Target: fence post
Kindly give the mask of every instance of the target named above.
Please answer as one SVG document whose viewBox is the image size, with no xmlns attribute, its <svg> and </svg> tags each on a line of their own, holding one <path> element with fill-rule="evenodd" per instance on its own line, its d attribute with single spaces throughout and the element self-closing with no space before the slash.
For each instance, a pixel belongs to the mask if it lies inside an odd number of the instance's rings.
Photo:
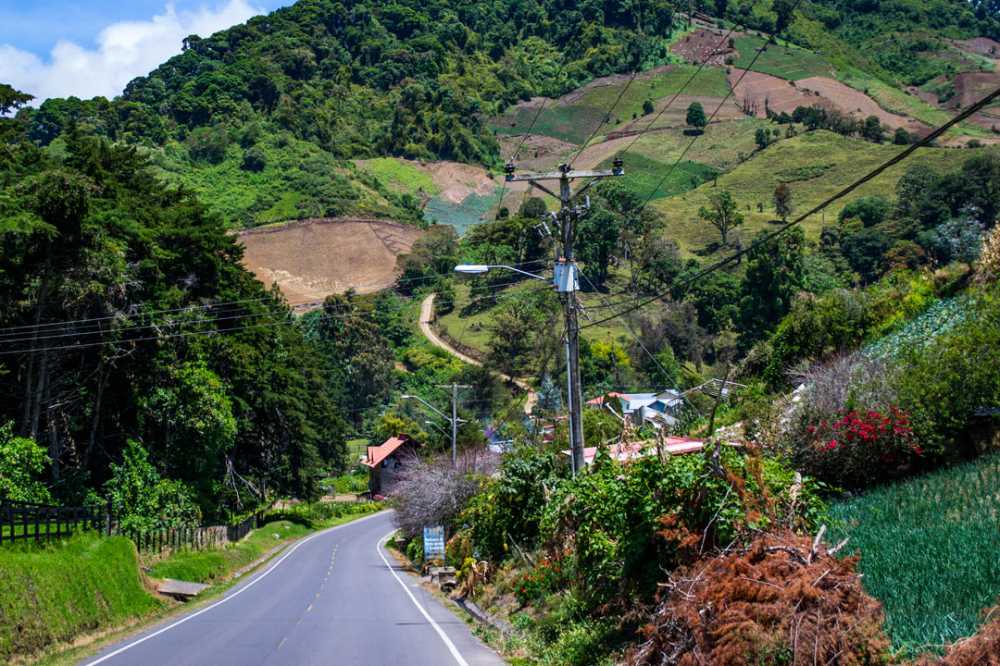
<svg viewBox="0 0 1000 666">
<path fill-rule="evenodd" d="M 107 500 L 106 511 L 106 528 L 105 532 L 107 537 L 111 536 L 112 510 L 112 502 L 110 498 Z"/>
</svg>

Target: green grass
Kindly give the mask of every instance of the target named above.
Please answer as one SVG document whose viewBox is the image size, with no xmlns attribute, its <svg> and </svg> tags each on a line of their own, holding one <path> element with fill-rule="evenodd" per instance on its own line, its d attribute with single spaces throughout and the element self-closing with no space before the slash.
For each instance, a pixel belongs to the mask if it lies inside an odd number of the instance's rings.
<svg viewBox="0 0 1000 666">
<path fill-rule="evenodd" d="M 740 231 L 745 242 L 749 242 L 760 229 L 774 229 L 773 191 L 784 175 L 800 174 L 804 167 L 824 167 L 821 175 L 804 180 L 798 179 L 790 185 L 796 213 L 804 212 L 842 189 L 901 151 L 902 147 L 885 144 L 879 145 L 821 130 L 807 133 L 772 144 L 718 179 L 718 188 L 731 190 L 746 220 Z M 697 216 L 698 208 L 707 204 L 709 194 L 716 190 L 709 182 L 679 197 L 659 199 L 651 203 L 667 220 L 668 235 L 676 239 L 687 254 L 703 253 L 719 241 L 718 231 Z M 894 166 L 878 177 L 861 186 L 850 195 L 830 205 L 824 212 L 827 224 L 835 224 L 840 210 L 855 198 L 876 195 L 892 197 L 897 180 L 913 165 L 924 164 L 941 173 L 956 170 L 970 155 L 969 151 L 957 149 L 925 148 L 919 150 L 904 162 Z M 824 215 L 815 215 L 801 223 L 807 235 L 812 240 L 818 239 Z M 764 204 L 764 213 L 758 212 L 757 203 Z"/>
<path fill-rule="evenodd" d="M 833 68 L 821 55 L 817 55 L 800 47 L 771 45 L 753 61 L 758 54 L 755 49 L 763 46 L 767 40 L 755 37 L 735 38 L 735 44 L 740 56 L 733 61 L 733 67 L 748 69 L 752 67 L 753 71 L 769 74 L 794 81 L 815 76 L 829 76 Z"/>
<path fill-rule="evenodd" d="M 873 490 L 864 496 L 830 506 L 835 539 L 851 536 L 849 551 L 860 551 L 860 568 L 866 589 L 883 604 L 887 617 L 887 630 L 896 648 L 913 654 L 924 649 L 935 649 L 975 633 L 982 620 L 982 611 L 994 605 L 1000 593 L 1000 518 L 1000 456 L 992 455 L 906 482 Z"/>
<path fill-rule="evenodd" d="M 241 568 L 250 564 L 276 547 L 307 535 L 316 530 L 323 529 L 345 523 L 382 508 L 373 504 L 346 504 L 340 505 L 343 515 L 324 521 L 313 522 L 296 517 L 292 520 L 283 520 L 280 512 L 269 515 L 272 521 L 251 533 L 249 537 L 240 542 L 221 549 L 196 552 L 182 552 L 165 561 L 154 564 L 150 576 L 157 578 L 170 578 L 211 584 L 226 580 Z"/>
<path fill-rule="evenodd" d="M 415 193 L 421 189 L 429 195 L 437 194 L 439 190 L 430 176 L 411 164 L 392 158 L 374 158 L 363 163 L 358 167 L 375 175 L 387 186 L 402 193 Z"/>
<path fill-rule="evenodd" d="M 69 640 L 82 633 L 103 629 L 132 618 L 145 616 L 163 608 L 164 604 L 146 591 L 141 581 L 134 548 L 129 540 L 121 537 L 103 538 L 89 531 L 41 547 L 21 545 L 0 547 L 0 659 L 32 654 L 51 644 Z"/>
<path fill-rule="evenodd" d="M 460 283 L 455 286 L 456 298 L 456 306 L 449 314 L 440 317 L 440 322 L 453 338 L 484 353 L 489 350 L 490 333 L 488 327 L 493 318 L 490 310 L 478 311 L 467 316 L 462 316 L 461 311 L 469 302 L 469 285 Z M 610 336 L 618 341 L 629 334 L 616 320 L 581 329 L 581 337 L 590 341 L 602 340 Z M 617 303 L 622 300 L 620 293 L 627 285 L 627 276 L 624 271 L 618 272 L 614 271 L 606 284 L 607 290 L 619 296 L 605 296 L 605 301 Z M 584 308 L 597 308 L 602 305 L 601 295 L 591 292 L 580 292 L 579 297 Z M 505 292 L 512 294 L 524 289 L 538 289 L 532 282 L 508 288 Z M 609 311 L 605 308 L 593 310 L 592 318 L 596 320 L 604 317 Z M 585 316 L 580 316 L 581 327 L 589 323 Z"/>
<path fill-rule="evenodd" d="M 751 155 L 756 147 L 754 136 L 757 129 L 764 127 L 769 129 L 776 126 L 764 119 L 748 119 L 708 125 L 704 130 L 704 134 L 696 138 L 680 129 L 646 133 L 630 148 L 625 156 L 626 179 L 630 179 L 633 155 L 640 155 L 651 160 L 669 165 L 681 158 L 704 164 L 724 172 L 731 171 L 738 165 L 741 155 L 745 157 Z M 710 114 L 714 109 L 710 108 L 705 111 Z M 644 195 L 649 193 L 641 190 Z"/>
<path fill-rule="evenodd" d="M 653 200 L 684 193 L 710 180 L 714 171 L 711 166 L 689 160 L 681 162 L 671 170 L 672 164 L 655 161 L 638 153 L 629 156 L 628 169 L 630 185 L 636 188 L 643 196 Z M 613 157 L 609 157 L 597 167 L 607 169 L 612 167 Z"/>
<path fill-rule="evenodd" d="M 346 444 L 349 458 L 352 462 L 357 460 L 359 456 L 367 453 L 367 448 L 370 444 L 369 440 L 360 437 L 359 439 L 347 440 Z"/>
<path fill-rule="evenodd" d="M 624 83 L 590 88 L 584 91 L 581 98 L 565 106 L 550 100 L 540 112 L 537 107 L 512 110 L 493 122 L 498 133 L 519 134 L 531 127 L 536 115 L 538 119 L 534 123 L 532 132 L 577 144 L 585 142 L 604 119 L 623 89 Z M 686 95 L 724 98 L 729 91 L 725 70 L 721 68 L 705 68 L 685 87 L 697 67 L 689 65 L 680 65 L 667 72 L 646 78 L 636 78 L 617 104 L 608 123 L 602 126 L 596 135 L 600 136 L 617 128 L 616 119 L 623 124 L 632 121 L 633 115 L 641 117 L 643 104 L 648 98 L 656 102 L 682 91 Z"/>
</svg>

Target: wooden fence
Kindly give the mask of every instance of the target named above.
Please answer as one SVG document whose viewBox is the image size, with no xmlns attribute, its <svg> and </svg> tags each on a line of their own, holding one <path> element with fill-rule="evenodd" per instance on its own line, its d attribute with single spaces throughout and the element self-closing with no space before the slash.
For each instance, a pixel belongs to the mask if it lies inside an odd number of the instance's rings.
<svg viewBox="0 0 1000 666">
<path fill-rule="evenodd" d="M 32 539 L 36 541 L 69 535 L 78 530 L 97 530 L 106 536 L 123 535 L 131 539 L 139 551 L 146 554 L 161 554 L 183 548 L 198 550 L 205 548 L 215 548 L 241 540 L 253 530 L 264 525 L 264 511 L 258 511 L 235 525 L 144 530 L 122 530 L 119 518 L 111 504 L 67 507 L 0 499 L 0 544 Z"/>
<path fill-rule="evenodd" d="M 160 555 L 183 549 L 200 550 L 206 548 L 215 548 L 244 539 L 252 530 L 263 526 L 264 512 L 260 511 L 248 517 L 236 525 L 199 527 L 183 527 L 166 529 L 125 531 L 124 535 L 131 539 L 141 553 L 149 555 Z"/>
<path fill-rule="evenodd" d="M 22 540 L 34 539 L 35 541 L 68 535 L 77 530 L 101 530 L 110 534 L 113 527 L 110 520 L 111 513 L 108 506 L 95 505 L 71 507 L 63 507 L 4 499 L 0 499 L 0 544 Z"/>
</svg>

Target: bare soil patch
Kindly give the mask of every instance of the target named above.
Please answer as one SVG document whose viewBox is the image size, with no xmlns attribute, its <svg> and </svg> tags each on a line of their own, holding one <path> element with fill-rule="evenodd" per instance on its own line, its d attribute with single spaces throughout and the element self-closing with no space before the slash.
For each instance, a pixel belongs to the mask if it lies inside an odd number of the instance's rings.
<svg viewBox="0 0 1000 666">
<path fill-rule="evenodd" d="M 946 104 L 946 108 L 965 108 L 976 103 L 1000 86 L 1000 72 L 970 72 L 956 75 L 954 79 L 955 94 Z"/>
<path fill-rule="evenodd" d="M 492 195 L 496 186 L 486 169 L 482 167 L 468 164 L 453 162 L 434 162 L 430 163 L 412 163 L 429 175 L 439 189 L 438 198 L 451 203 L 460 204 L 472 194 L 476 194 L 480 196 L 487 196 Z"/>
<path fill-rule="evenodd" d="M 711 30 L 699 30 L 678 40 L 671 45 L 670 53 L 683 57 L 686 61 L 696 64 L 704 63 L 708 66 L 719 67 L 724 66 L 726 57 L 738 58 L 740 53 L 734 48 L 730 48 L 728 39 L 724 41 L 721 35 Z M 734 33 L 730 39 L 748 37 L 743 33 Z M 722 41 L 721 49 L 719 45 Z"/>
<path fill-rule="evenodd" d="M 911 118 L 885 110 L 872 98 L 860 91 L 854 89 L 839 81 L 824 77 L 812 77 L 796 81 L 796 87 L 807 94 L 819 92 L 820 96 L 832 103 L 846 113 L 850 113 L 863 117 L 874 115 L 878 117 L 882 123 L 893 129 L 903 127 L 911 131 L 919 128 L 930 131 L 930 127 Z"/>
<path fill-rule="evenodd" d="M 535 134 L 530 134 L 522 141 L 523 135 L 505 135 L 501 134 L 497 136 L 501 146 L 501 154 L 505 160 L 513 158 L 520 168 L 527 170 L 546 170 L 560 163 L 562 159 L 570 155 L 578 149 L 577 145 L 551 137 Z M 517 156 L 512 153 L 520 147 Z"/>
<path fill-rule="evenodd" d="M 770 109 L 778 113 L 793 113 L 798 106 L 811 106 L 818 105 L 824 108 L 833 108 L 863 119 L 874 114 L 885 125 L 893 129 L 900 127 L 919 134 L 925 134 L 931 130 L 930 126 L 907 116 L 893 113 L 883 108 L 871 97 L 840 82 L 827 77 L 810 77 L 793 82 L 766 74 L 750 71 L 740 80 L 741 70 L 734 69 L 729 77 L 730 84 L 735 86 L 734 98 L 745 111 L 752 111 L 756 117 L 766 117 L 766 110 Z"/>
<path fill-rule="evenodd" d="M 396 277 L 395 264 L 398 254 L 409 252 L 413 242 L 423 233 L 420 229 L 384 220 L 338 219 L 317 219 L 245 231 L 237 234 L 245 249 L 243 265 L 268 286 L 276 281 L 292 306 L 321 301 L 329 294 L 340 293 L 352 288 L 362 293 L 378 291 L 392 284 Z"/>
<path fill-rule="evenodd" d="M 728 78 L 729 82 L 734 91 L 733 98 L 746 114 L 764 118 L 768 108 L 779 113 L 783 112 L 792 113 L 797 106 L 808 106 L 821 101 L 818 97 L 811 96 L 798 89 L 792 81 L 763 73 L 732 68 Z"/>
<path fill-rule="evenodd" d="M 1000 42 L 984 37 L 980 37 L 970 40 L 960 40 L 956 39 L 946 40 L 956 47 L 967 52 L 982 56 L 989 57 L 997 59 L 1000 52 Z"/>
</svg>

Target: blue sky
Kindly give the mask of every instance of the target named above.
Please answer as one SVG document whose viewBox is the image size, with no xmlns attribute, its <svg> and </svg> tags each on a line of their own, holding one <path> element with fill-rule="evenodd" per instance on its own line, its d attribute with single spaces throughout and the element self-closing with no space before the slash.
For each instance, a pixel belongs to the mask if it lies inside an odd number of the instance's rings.
<svg viewBox="0 0 1000 666">
<path fill-rule="evenodd" d="M 126 83 L 134 77 L 143 75 L 180 50 L 180 39 L 193 33 L 203 36 L 246 20 L 252 16 L 291 4 L 293 0 L 117 0 L 0 0 L 0 81 L 36 96 L 36 104 L 48 97 L 76 96 L 86 98 L 102 95 L 110 98 L 120 93 Z"/>
</svg>

